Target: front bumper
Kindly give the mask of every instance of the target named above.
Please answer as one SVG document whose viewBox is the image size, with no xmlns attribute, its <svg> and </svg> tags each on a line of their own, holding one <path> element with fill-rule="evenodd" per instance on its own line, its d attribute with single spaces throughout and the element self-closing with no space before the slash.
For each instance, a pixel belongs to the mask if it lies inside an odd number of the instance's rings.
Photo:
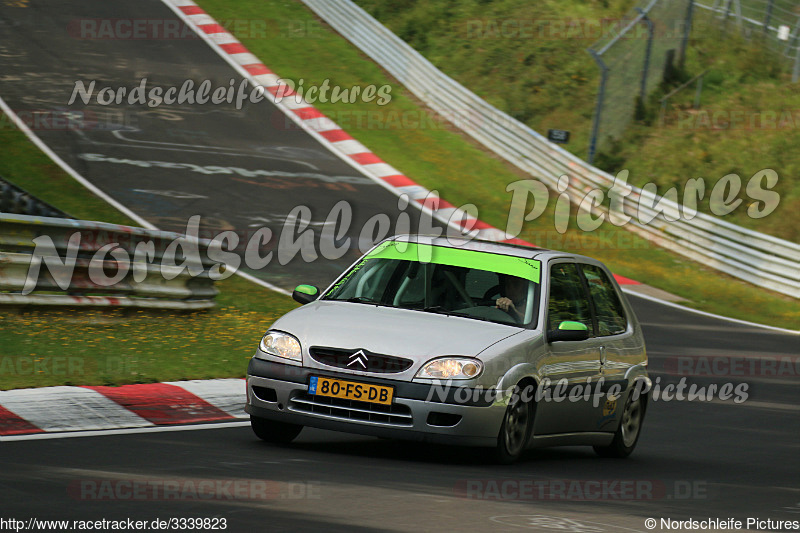
<svg viewBox="0 0 800 533">
<path fill-rule="evenodd" d="M 252 358 L 248 371 L 246 412 L 257 417 L 324 429 L 391 438 L 473 446 L 495 446 L 505 411 L 505 405 L 487 398 L 485 394 L 475 395 L 469 390 L 455 388 L 433 390 L 431 385 L 397 381 L 287 365 Z M 358 402 L 338 401 L 307 395 L 308 379 L 312 375 L 390 386 L 395 390 L 391 411 L 370 413 Z"/>
</svg>

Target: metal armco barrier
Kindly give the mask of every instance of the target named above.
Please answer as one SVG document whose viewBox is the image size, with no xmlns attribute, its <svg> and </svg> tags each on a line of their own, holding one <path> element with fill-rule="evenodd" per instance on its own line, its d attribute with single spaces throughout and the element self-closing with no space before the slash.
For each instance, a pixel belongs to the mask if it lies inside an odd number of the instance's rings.
<svg viewBox="0 0 800 533">
<path fill-rule="evenodd" d="M 556 145 L 532 129 L 492 106 L 440 71 L 420 54 L 350 0 L 302 0 L 308 7 L 403 84 L 417 97 L 479 142 L 519 168 L 555 189 L 558 177 L 567 174 L 573 187 L 568 189 L 576 201 L 589 189 L 606 190 L 612 186 L 615 177 L 590 165 Z M 691 220 L 670 221 L 650 206 L 660 202 L 667 214 L 681 214 L 680 206 L 676 203 L 634 187 L 624 206 L 625 213 L 634 218 L 625 227 L 650 241 L 703 264 L 762 287 L 800 299 L 800 245 L 732 224 L 700 212 Z M 656 217 L 647 225 L 637 222 L 637 206 L 641 197 L 644 201 L 640 211 L 643 217 Z M 591 211 L 598 215 L 605 208 L 595 207 Z"/>
<path fill-rule="evenodd" d="M 190 240 L 180 234 L 103 223 L 0 213 L 0 304 L 15 305 L 102 306 L 194 310 L 213 307 L 217 290 L 208 274 L 209 266 L 216 264 L 207 258 L 208 240 Z M 57 264 L 65 264 L 69 249 L 74 255 L 74 264 L 62 275 Z M 33 257 L 40 258 L 41 262 L 36 280 L 29 279 Z M 111 284 L 94 282 L 91 271 L 102 274 L 101 281 L 114 280 Z M 113 243 L 113 247 L 106 248 L 109 253 L 97 254 L 98 250 Z M 174 258 L 163 264 L 165 250 Z M 26 282 L 34 290 L 25 295 Z M 179 238 L 187 247 L 174 245 Z M 37 243 L 33 239 L 45 237 Z M 46 266 L 47 261 L 57 267 Z M 171 247 L 178 252 L 172 255 Z M 116 256 L 123 257 L 119 263 Z M 53 249 L 48 250 L 50 241 Z"/>
</svg>

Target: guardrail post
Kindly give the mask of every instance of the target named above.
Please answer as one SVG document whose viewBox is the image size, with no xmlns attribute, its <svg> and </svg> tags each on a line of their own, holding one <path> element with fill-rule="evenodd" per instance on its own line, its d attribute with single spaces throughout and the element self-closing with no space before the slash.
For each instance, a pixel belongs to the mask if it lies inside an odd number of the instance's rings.
<svg viewBox="0 0 800 533">
<path fill-rule="evenodd" d="M 592 130 L 587 160 L 589 164 L 592 164 L 596 151 L 598 133 L 601 120 L 607 78 L 609 69 L 603 61 L 599 54 L 594 49 L 588 49 L 589 52 L 595 60 L 601 70 L 601 78 L 596 105 L 595 113 L 593 121 Z"/>
</svg>

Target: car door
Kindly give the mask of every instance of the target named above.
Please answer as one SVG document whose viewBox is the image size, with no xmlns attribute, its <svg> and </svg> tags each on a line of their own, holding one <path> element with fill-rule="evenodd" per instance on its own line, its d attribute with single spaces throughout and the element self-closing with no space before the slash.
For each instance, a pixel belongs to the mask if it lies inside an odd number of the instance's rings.
<svg viewBox="0 0 800 533">
<path fill-rule="evenodd" d="M 631 365 L 641 361 L 643 357 L 643 347 L 634 333 L 632 325 L 626 313 L 616 286 L 612 281 L 611 276 L 602 266 L 581 262 L 580 267 L 588 288 L 596 325 L 596 335 L 595 340 L 600 356 L 600 366 L 597 379 L 603 378 L 603 389 L 609 391 L 615 384 L 623 391 L 626 387 L 625 374 Z M 593 407 L 594 413 L 588 431 L 614 431 L 622 405 L 621 398 L 625 397 L 621 394 L 619 400 L 605 398 Z"/>
<path fill-rule="evenodd" d="M 535 433 L 541 435 L 586 431 L 594 420 L 590 399 L 586 400 L 583 394 L 587 386 L 587 379 L 594 379 L 600 374 L 600 358 L 599 345 L 595 337 L 595 321 L 585 282 L 577 263 L 567 259 L 549 263 L 547 286 L 547 308 L 545 320 L 545 331 L 556 330 L 562 321 L 577 321 L 587 326 L 590 338 L 582 341 L 547 342 L 544 363 L 541 368 L 542 377 L 551 380 L 552 397 L 540 399 L 537 409 Z"/>
</svg>

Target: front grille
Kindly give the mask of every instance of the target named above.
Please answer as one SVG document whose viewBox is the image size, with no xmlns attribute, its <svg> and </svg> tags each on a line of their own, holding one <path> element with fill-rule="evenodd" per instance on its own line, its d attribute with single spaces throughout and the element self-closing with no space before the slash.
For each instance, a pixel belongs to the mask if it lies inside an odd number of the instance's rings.
<svg viewBox="0 0 800 533">
<path fill-rule="evenodd" d="M 316 414 L 344 420 L 354 420 L 401 426 L 413 426 L 413 419 L 409 406 L 398 404 L 384 405 L 352 400 L 313 395 L 301 392 L 291 398 L 289 408 L 294 411 L 305 413 Z"/>
<path fill-rule="evenodd" d="M 336 348 L 320 347 L 311 347 L 308 351 L 314 360 L 325 365 L 338 368 L 346 368 L 354 370 L 378 373 L 397 373 L 405 371 L 413 365 L 413 360 L 392 356 L 372 353 L 364 350 L 352 349 L 348 350 Z M 364 365 L 360 361 L 365 361 Z"/>
</svg>

